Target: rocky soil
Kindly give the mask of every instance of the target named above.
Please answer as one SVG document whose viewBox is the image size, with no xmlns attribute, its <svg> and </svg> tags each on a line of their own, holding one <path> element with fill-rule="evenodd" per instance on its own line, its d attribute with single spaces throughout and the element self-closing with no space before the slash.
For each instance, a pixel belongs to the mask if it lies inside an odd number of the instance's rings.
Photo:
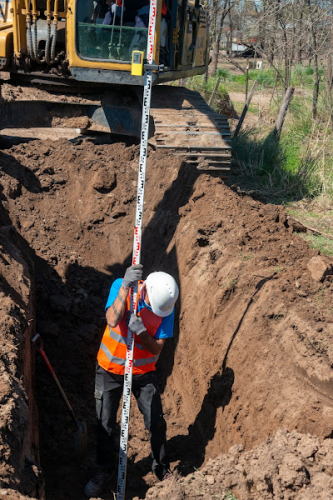
<svg viewBox="0 0 333 500">
<path fill-rule="evenodd" d="M 332 261 L 319 255 L 297 236 L 297 225 L 288 217 L 283 207 L 262 203 L 225 184 L 218 175 L 197 170 L 174 157 L 150 149 L 147 170 L 142 257 L 145 275 L 154 270 L 165 270 L 174 275 L 180 286 L 174 339 L 167 341 L 159 363 L 158 371 L 168 429 L 168 446 L 174 478 L 158 484 L 150 471 L 149 439 L 134 400 L 132 405 L 127 490 L 127 499 L 294 499 L 332 499 L 333 482 L 333 371 L 333 274 Z M 0 361 L 0 499 L 38 498 L 83 500 L 83 488 L 94 468 L 95 422 L 93 388 L 96 355 L 105 324 L 104 307 L 112 280 L 122 276 L 131 259 L 139 148 L 134 141 L 99 137 L 28 141 L 6 137 L 0 138 L 1 232 L 0 265 L 1 318 L 0 329 L 1 354 Z M 73 436 L 76 430 L 39 353 L 34 354 L 28 340 L 37 332 L 43 337 L 45 350 L 80 420 L 86 420 L 89 436 L 88 453 L 80 462 L 75 455 Z M 112 490 L 101 498 L 113 499 Z"/>
</svg>

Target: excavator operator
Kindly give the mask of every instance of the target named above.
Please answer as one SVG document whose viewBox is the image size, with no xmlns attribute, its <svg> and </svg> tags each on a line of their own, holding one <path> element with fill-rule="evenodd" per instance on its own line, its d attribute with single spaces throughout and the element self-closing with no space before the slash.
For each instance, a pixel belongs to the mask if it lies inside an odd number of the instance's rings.
<svg viewBox="0 0 333 500">
<path fill-rule="evenodd" d="M 96 414 L 98 423 L 97 434 L 97 471 L 84 488 L 87 498 L 97 497 L 103 492 L 110 482 L 116 469 L 116 462 L 114 446 L 114 434 L 117 412 L 123 389 L 128 328 L 136 334 L 133 355 L 133 369 L 132 390 L 144 419 L 145 426 L 150 434 L 152 469 L 159 480 L 163 480 L 170 475 L 169 466 L 165 451 L 166 439 L 166 424 L 163 413 L 157 378 L 155 374 L 155 366 L 166 339 L 173 337 L 174 309 L 179 293 L 178 287 L 173 277 L 163 272 L 155 272 L 148 275 L 146 281 L 142 281 L 142 264 L 130 266 L 126 271 L 123 279 L 116 279 L 112 285 L 106 306 L 106 316 L 107 324 L 98 353 L 95 383 Z M 130 312 L 130 289 L 138 282 L 138 305 L 136 314 Z"/>
</svg>

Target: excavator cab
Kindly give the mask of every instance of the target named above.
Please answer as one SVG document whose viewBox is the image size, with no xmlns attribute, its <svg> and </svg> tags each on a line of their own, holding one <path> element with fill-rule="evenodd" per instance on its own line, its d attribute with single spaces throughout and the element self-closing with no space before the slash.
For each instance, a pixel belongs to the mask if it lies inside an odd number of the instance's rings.
<svg viewBox="0 0 333 500">
<path fill-rule="evenodd" d="M 77 52 L 83 60 L 96 60 L 100 61 L 130 63 L 133 50 L 138 50 L 146 52 L 148 28 L 149 2 L 145 1 L 140 3 L 136 6 L 129 2 L 118 0 L 114 2 L 110 0 L 101 0 L 92 2 L 88 1 L 77 4 L 76 19 L 76 44 Z M 94 6 L 93 10 L 88 8 Z"/>
<path fill-rule="evenodd" d="M 149 0 L 82 0 L 74 4 L 75 12 L 71 17 L 70 32 L 68 39 L 69 57 L 71 72 L 77 80 L 92 81 L 100 81 L 112 83 L 143 85 L 143 78 L 131 77 L 131 63 L 133 51 L 138 50 L 146 53 L 149 15 Z M 206 72 L 207 63 L 207 32 L 206 13 L 198 1 L 188 0 L 159 0 L 157 10 L 154 61 L 163 67 L 163 71 L 155 75 L 154 83 L 173 80 Z M 95 67 L 99 69 L 98 75 L 93 76 Z M 106 71 L 112 69 L 112 73 Z"/>
<path fill-rule="evenodd" d="M 77 80 L 118 84 L 142 84 L 142 78 L 136 78 L 141 75 L 131 75 L 132 51 L 141 51 L 146 58 L 150 1 L 148 0 L 82 0 L 74 4 L 74 15 L 70 17 L 68 44 L 68 54 L 72 74 Z M 158 15 L 156 30 L 160 32 L 161 19 Z M 159 59 L 159 42 L 155 51 L 155 58 Z M 167 12 L 166 4 L 163 0 L 163 4 Z"/>
</svg>

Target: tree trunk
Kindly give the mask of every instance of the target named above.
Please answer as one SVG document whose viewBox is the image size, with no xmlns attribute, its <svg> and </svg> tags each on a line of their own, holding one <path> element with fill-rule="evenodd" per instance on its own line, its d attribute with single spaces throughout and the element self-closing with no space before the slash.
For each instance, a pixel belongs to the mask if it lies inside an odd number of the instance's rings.
<svg viewBox="0 0 333 500">
<path fill-rule="evenodd" d="M 223 25 L 224 17 L 222 14 L 222 16 L 219 28 L 216 34 L 216 39 L 213 46 L 213 54 L 211 68 L 211 75 L 209 76 L 215 76 L 218 68 L 218 63 L 220 48 L 221 38 Z"/>
<path fill-rule="evenodd" d="M 229 12 L 229 20 L 230 38 L 230 43 L 229 50 L 230 50 L 229 54 L 232 55 L 232 49 L 233 31 L 233 22 L 232 17 Z M 231 0 L 229 0 L 229 10 L 230 12 L 231 6 Z"/>
<path fill-rule="evenodd" d="M 285 92 L 286 92 L 289 86 L 290 78 L 290 72 L 289 70 L 290 66 L 288 54 L 288 42 L 287 37 L 286 28 L 280 21 L 280 25 L 283 31 L 283 40 L 284 60 L 284 71 L 285 75 L 284 82 Z"/>
<path fill-rule="evenodd" d="M 222 78 L 218 77 L 213 91 L 208 103 L 209 106 L 211 106 L 215 98 L 216 93 L 218 89 L 221 79 Z"/>
<path fill-rule="evenodd" d="M 246 69 L 246 80 L 245 97 L 245 101 L 247 101 L 248 95 L 248 83 L 249 79 L 248 75 L 249 69 L 249 64 L 247 64 Z"/>
<path fill-rule="evenodd" d="M 333 127 L 333 104 L 332 95 L 333 79 L 332 58 L 332 53 L 328 53 L 327 58 L 327 67 L 325 73 L 326 89 L 327 93 L 327 97 L 329 108 L 330 118 L 331 124 Z M 333 26 L 331 27 L 330 40 L 330 44 L 332 47 L 333 37 Z"/>
<path fill-rule="evenodd" d="M 298 46 L 297 54 L 297 58 L 296 62 L 299 63 L 303 62 L 302 61 L 302 43 L 299 43 Z M 301 34 L 304 28 L 303 21 L 303 10 L 301 7 L 299 22 L 299 27 L 298 32 Z"/>
<path fill-rule="evenodd" d="M 251 101 L 256 87 L 257 85 L 257 81 L 255 81 L 253 85 L 249 95 L 247 99 L 240 118 L 235 131 L 234 133 L 234 137 L 236 137 L 238 134 L 240 130 L 245 117 Z"/>
<path fill-rule="evenodd" d="M 217 71 L 219 53 L 219 49 L 220 37 L 216 37 L 218 38 L 214 41 L 213 46 L 212 60 L 210 65 L 209 66 L 209 76 L 214 77 Z"/>
<path fill-rule="evenodd" d="M 294 88 L 290 87 L 289 87 L 286 92 L 283 99 L 279 112 L 275 127 L 273 133 L 274 136 L 279 140 L 286 114 L 294 92 Z"/>
<path fill-rule="evenodd" d="M 312 114 L 313 120 L 315 120 L 317 116 L 317 109 L 319 93 L 319 82 L 318 61 L 318 57 L 316 53 L 314 56 L 314 82 L 313 97 Z"/>
<path fill-rule="evenodd" d="M 313 24 L 312 25 L 312 33 L 313 49 L 314 55 L 313 53 L 314 71 L 314 82 L 313 95 L 312 112 L 312 116 L 313 120 L 316 120 L 317 114 L 317 109 L 319 93 L 319 80 L 318 61 L 317 42 L 316 33 Z"/>
<path fill-rule="evenodd" d="M 330 114 L 331 125 L 332 124 L 333 126 L 333 111 L 332 106 L 333 108 L 332 95 L 333 76 L 332 69 L 332 56 L 333 55 L 329 54 L 327 60 L 327 69 L 325 74 L 326 78 L 326 87 L 327 91 Z"/>
<path fill-rule="evenodd" d="M 224 21 L 228 13 L 230 14 L 231 5 L 229 0 L 224 0 L 223 5 L 219 7 L 215 5 L 217 1 L 213 1 L 215 6 L 213 12 L 214 18 L 212 21 L 214 25 L 214 35 L 212 40 L 213 50 L 212 57 L 212 61 L 209 67 L 209 76 L 215 76 L 217 71 L 221 40 L 222 32 Z M 220 18 L 218 23 L 218 17 L 220 13 Z"/>
</svg>

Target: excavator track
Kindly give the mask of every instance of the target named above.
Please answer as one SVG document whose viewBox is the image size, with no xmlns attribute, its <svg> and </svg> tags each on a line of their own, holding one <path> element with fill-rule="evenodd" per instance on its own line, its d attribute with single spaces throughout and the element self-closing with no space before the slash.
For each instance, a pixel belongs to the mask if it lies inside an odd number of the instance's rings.
<svg viewBox="0 0 333 500">
<path fill-rule="evenodd" d="M 149 141 L 158 149 L 163 149 L 173 151 L 175 155 L 182 157 L 186 162 L 201 170 L 215 170 L 227 176 L 231 166 L 231 135 L 228 121 L 226 117 L 213 111 L 198 92 L 189 90 L 183 87 L 176 87 L 169 85 L 159 85 L 153 88 L 151 107 L 151 115 L 154 120 L 155 132 L 154 137 Z"/>
<path fill-rule="evenodd" d="M 151 116 L 149 143 L 158 149 L 169 150 L 199 170 L 218 171 L 221 177 L 227 177 L 231 167 L 231 134 L 227 118 L 213 111 L 198 92 L 170 85 L 158 85 L 153 88 L 150 112 Z M 41 101 L 35 100 L 6 102 L 0 102 L 0 130 L 8 128 L 55 127 L 78 128 L 84 133 L 98 131 L 140 137 L 142 114 L 142 90 L 140 86 L 125 98 L 119 92 L 104 96 L 100 104 L 86 104 L 73 102 Z"/>
</svg>

